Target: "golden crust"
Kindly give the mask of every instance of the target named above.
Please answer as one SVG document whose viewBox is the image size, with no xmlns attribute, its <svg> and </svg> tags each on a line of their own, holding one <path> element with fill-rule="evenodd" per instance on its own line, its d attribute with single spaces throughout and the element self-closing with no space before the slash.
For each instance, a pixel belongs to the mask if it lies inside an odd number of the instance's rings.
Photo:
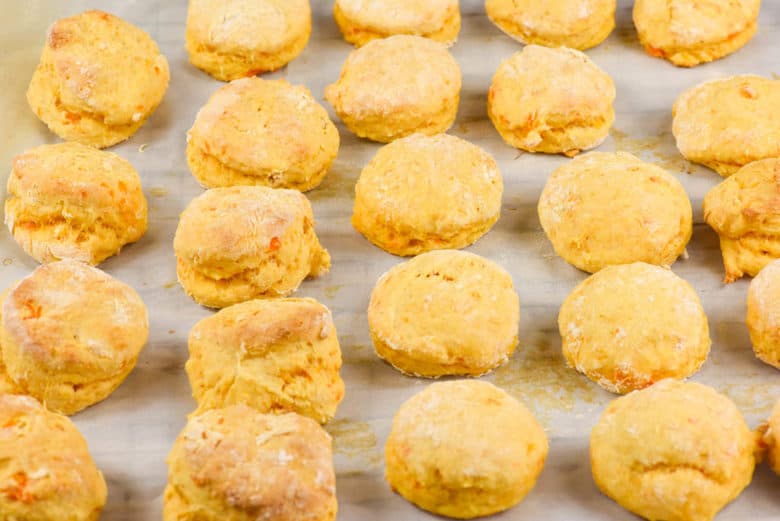
<svg viewBox="0 0 780 521">
<path fill-rule="evenodd" d="M 220 308 L 255 298 L 285 296 L 291 294 L 307 276 L 317 276 L 328 271 L 330 264 L 329 254 L 320 244 L 314 232 L 314 220 L 310 203 L 300 192 L 256 186 L 238 186 L 211 189 L 193 200 L 182 213 L 174 240 L 178 278 L 186 292 L 199 303 L 209 307 Z"/>
<path fill-rule="evenodd" d="M 664 380 L 648 388 L 616 399 L 609 405 L 592 431 L 590 449 L 593 477 L 601 491 L 628 510 L 647 519 L 662 519 L 670 521 L 709 521 L 727 504 L 737 497 L 751 481 L 755 463 L 755 438 L 736 407 L 728 398 L 701 384 Z"/>
<path fill-rule="evenodd" d="M 485 6 L 488 17 L 500 29 L 509 36 L 523 43 L 544 45 L 550 47 L 566 46 L 575 49 L 583 50 L 596 46 L 605 40 L 615 27 L 616 0 L 547 0 L 543 2 L 536 0 L 485 0 Z"/>
<path fill-rule="evenodd" d="M 167 460 L 169 468 L 169 481 L 165 492 L 163 516 L 164 521 L 254 521 L 260 519 L 272 519 L 276 521 L 296 521 L 304 518 L 313 521 L 331 521 L 335 519 L 337 508 L 330 436 L 314 421 L 294 413 L 277 415 L 263 414 L 245 405 L 235 405 L 192 415 L 175 442 Z"/>
<path fill-rule="evenodd" d="M 285 80 L 270 81 L 257 78 L 245 78 L 231 83 L 217 90 L 199 112 L 188 134 L 187 159 L 193 175 L 206 187 L 242 185 L 262 185 L 277 188 L 290 188 L 306 191 L 316 187 L 323 179 L 337 155 L 339 146 L 339 134 L 324 108 L 316 102 L 305 86 L 292 86 Z"/>
<path fill-rule="evenodd" d="M 561 306 L 558 322 L 564 356 L 568 364 L 610 392 L 623 393 L 647 387 L 664 378 L 687 378 L 696 372 L 707 359 L 711 343 L 707 318 L 695 290 L 685 281 L 667 269 L 644 263 L 635 263 L 607 267 L 583 281 L 572 291 Z"/>
<path fill-rule="evenodd" d="M 105 481 L 90 455 L 85 438 L 67 417 L 47 410 L 31 397 L 6 394 L 0 394 L 0 460 L 3 464 L 0 468 L 0 509 L 3 519 L 12 520 L 58 521 L 97 521 L 106 502 L 107 492 Z"/>
<path fill-rule="evenodd" d="M 755 35 L 761 0 L 636 0 L 633 9 L 633 18 L 640 41 L 648 54 L 666 59 L 678 66 L 689 67 L 719 59 L 734 52 L 746 44 Z"/>
<path fill-rule="evenodd" d="M 279 69 L 297 57 L 307 45 L 312 30 L 311 11 L 309 0 L 222 0 L 217 2 L 210 0 L 189 0 L 186 30 L 186 47 L 192 64 L 219 80 L 228 81 Z"/>
<path fill-rule="evenodd" d="M 276 299 L 272 300 L 254 300 L 231 306 L 197 323 L 190 332 L 189 341 L 190 357 L 185 366 L 199 410 L 219 408 L 238 403 L 244 403 L 262 412 L 296 412 L 322 423 L 332 419 L 344 394 L 344 384 L 339 375 L 341 364 L 341 353 L 335 327 L 329 309 L 312 299 Z"/>
<path fill-rule="evenodd" d="M 68 258 L 90 263 L 94 265 L 119 252 L 123 245 L 139 240 L 147 229 L 147 202 L 142 191 L 140 177 L 130 163 L 113 153 L 105 152 L 77 143 L 61 143 L 33 148 L 14 158 L 8 182 L 5 206 L 5 220 L 14 238 L 29 255 L 43 263 Z"/>
<path fill-rule="evenodd" d="M 453 123 L 457 112 L 461 85 L 460 67 L 444 45 L 423 37 L 407 35 L 396 35 L 373 41 L 350 53 L 343 67 L 338 81 L 326 88 L 325 97 L 348 128 L 358 136 L 385 143 L 417 132 L 429 135 L 445 132 Z"/>
<path fill-rule="evenodd" d="M 704 220 L 719 234 L 725 270 L 725 282 L 730 283 L 746 275 L 756 276 L 762 268 L 775 259 L 780 257 L 780 159 L 771 158 L 750 163 L 709 191 L 705 196 L 703 206 Z"/>
<path fill-rule="evenodd" d="M 126 139 L 135 133 L 160 103 L 168 86 L 169 76 L 168 64 L 155 43 L 146 32 L 111 14 L 94 10 L 56 21 L 50 28 L 40 62 L 34 74 L 27 92 L 27 99 L 33 111 L 55 134 L 68 141 L 74 141 L 100 148 L 108 147 Z"/>
<path fill-rule="evenodd" d="M 553 49 L 536 45 L 529 45 L 501 63 L 492 80 L 488 95 L 488 115 L 505 142 L 513 147 L 532 152 L 561 153 L 571 156 L 600 144 L 607 136 L 614 119 L 615 86 L 612 78 L 581 52 L 566 48 Z"/>
<path fill-rule="evenodd" d="M 482 375 L 505 362 L 517 346 L 520 311 L 519 300 L 510 275 L 500 266 L 475 254 L 452 250 L 443 250 L 423 254 L 396 266 L 380 277 L 372 293 L 368 309 L 368 323 L 376 353 L 402 372 L 416 376 L 435 377 L 447 375 Z"/>
<path fill-rule="evenodd" d="M 394 417 L 391 431 L 385 447 L 386 478 L 393 490 L 422 509 L 444 516 L 465 519 L 488 515 L 508 509 L 521 501 L 533 487 L 546 459 L 548 443 L 544 430 L 524 406 L 505 392 L 489 383 L 475 380 L 460 380 L 433 384 L 404 403 Z"/>
<path fill-rule="evenodd" d="M 744 165 L 762 159 L 780 156 L 780 80 L 773 80 L 753 75 L 742 75 L 702 83 L 686 91 L 677 98 L 673 108 L 673 133 L 677 141 L 677 146 L 682 155 L 691 161 L 708 166 L 724 177 L 735 173 Z"/>
<path fill-rule="evenodd" d="M 334 18 L 346 41 L 357 46 L 362 46 L 372 40 L 384 38 L 398 34 L 405 34 L 421 36 L 437 41 L 449 46 L 455 43 L 461 26 L 461 18 L 458 0 L 428 0 L 424 2 L 413 0 L 337 0 L 334 5 Z"/>
<path fill-rule="evenodd" d="M 642 262 L 669 267 L 682 254 L 692 234 L 692 208 L 686 192 L 678 180 L 663 169 L 624 152 L 612 153 L 593 152 L 579 157 L 560 167 L 549 177 L 538 204 L 540 222 L 558 255 L 581 270 L 593 273 L 609 265 Z"/>
<path fill-rule="evenodd" d="M 144 303 L 132 288 L 97 269 L 76 261 L 64 260 L 41 266 L 7 292 L 2 304 L 2 326 L 0 330 L 0 348 L 7 375 L 20 389 L 43 402 L 49 409 L 66 414 L 73 414 L 104 399 L 119 386 L 133 368 L 148 336 L 148 319 Z"/>
<path fill-rule="evenodd" d="M 759 359 L 776 368 L 780 369 L 780 316 L 776 311 L 777 303 L 780 299 L 780 260 L 774 260 L 765 266 L 750 283 L 747 298 L 747 312 L 746 321 L 754 352 Z"/>
<path fill-rule="evenodd" d="M 443 134 L 432 136 L 413 134 L 382 147 L 362 171 L 355 188 L 356 195 L 352 219 L 353 226 L 369 240 L 381 248 L 396 255 L 409 256 L 435 249 L 462 248 L 472 244 L 495 224 L 500 214 L 503 183 L 497 164 L 489 154 L 475 145 L 454 136 Z"/>
</svg>

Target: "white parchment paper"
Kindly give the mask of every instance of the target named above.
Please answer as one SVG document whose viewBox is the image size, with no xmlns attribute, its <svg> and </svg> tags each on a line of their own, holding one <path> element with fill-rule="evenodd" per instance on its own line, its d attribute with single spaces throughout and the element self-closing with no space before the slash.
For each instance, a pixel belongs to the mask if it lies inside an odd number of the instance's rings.
<svg viewBox="0 0 780 521">
<path fill-rule="evenodd" d="M 186 2 L 182 0 L 0 0 L 0 86 L 0 170 L 8 173 L 12 156 L 31 146 L 58 141 L 31 113 L 23 95 L 38 59 L 47 26 L 57 18 L 91 8 L 106 9 L 142 27 L 156 39 L 171 64 L 172 81 L 164 102 L 146 125 L 127 142 L 111 149 L 131 161 L 141 174 L 150 206 L 150 228 L 145 237 L 100 267 L 139 290 L 150 310 L 151 336 L 135 371 L 109 399 L 74 416 L 109 484 L 109 500 L 102 519 L 113 521 L 159 520 L 166 477 L 165 457 L 193 404 L 183 366 L 187 357 L 186 339 L 192 324 L 211 313 L 191 302 L 177 285 L 172 240 L 180 211 L 201 191 L 185 163 L 185 134 L 200 107 L 221 84 L 189 65 L 183 43 Z M 497 63 L 521 47 L 489 23 L 480 0 L 462 0 L 463 29 L 452 51 L 462 67 L 464 83 L 458 119 L 451 132 L 486 148 L 499 162 L 505 181 L 504 208 L 498 225 L 470 249 L 503 265 L 511 272 L 521 299 L 520 347 L 511 361 L 488 378 L 525 402 L 543 423 L 551 440 L 549 459 L 536 487 L 521 505 L 495 518 L 503 520 L 623 520 L 634 518 L 598 492 L 589 474 L 588 435 L 600 412 L 613 397 L 564 365 L 556 323 L 558 307 L 572 287 L 586 276 L 555 256 L 540 227 L 535 206 L 547 176 L 567 158 L 522 154 L 504 145 L 486 117 L 486 92 Z M 696 222 L 687 260 L 678 261 L 672 269 L 695 286 L 708 313 L 713 341 L 711 357 L 694 379 L 712 385 L 732 397 L 753 426 L 766 417 L 780 390 L 780 373 L 754 359 L 744 323 L 747 280 L 724 286 L 717 237 L 701 220 L 701 202 L 707 190 L 721 180 L 714 172 L 687 163 L 677 154 L 671 134 L 671 105 L 681 91 L 704 80 L 741 73 L 780 74 L 780 1 L 765 0 L 758 34 L 744 49 L 722 61 L 692 69 L 680 69 L 643 53 L 631 24 L 631 2 L 619 1 L 618 27 L 605 43 L 587 53 L 616 80 L 617 92 L 615 130 L 599 150 L 626 150 L 668 168 L 684 183 L 695 208 Z M 317 298 L 333 310 L 343 352 L 347 393 L 336 420 L 328 428 L 334 436 L 341 521 L 388 521 L 433 519 L 391 493 L 383 479 L 382 450 L 392 416 L 402 402 L 429 382 L 405 377 L 376 358 L 370 344 L 365 313 L 371 288 L 380 274 L 401 260 L 378 250 L 356 233 L 349 224 L 355 180 L 379 146 L 356 138 L 340 125 L 342 144 L 337 161 L 321 187 L 309 193 L 318 223 L 317 232 L 334 259 L 330 275 L 304 283 L 298 294 Z M 314 16 L 313 36 L 304 54 L 277 75 L 308 86 L 321 101 L 324 87 L 335 79 L 351 47 L 342 40 L 331 15 L 332 1 L 312 0 Z M 780 519 L 780 481 L 763 466 L 757 469 L 753 484 L 717 518 L 722 521 Z M 4 228 L 0 232 L 0 285 L 3 289 L 32 271 L 37 265 L 18 248 Z"/>
</svg>

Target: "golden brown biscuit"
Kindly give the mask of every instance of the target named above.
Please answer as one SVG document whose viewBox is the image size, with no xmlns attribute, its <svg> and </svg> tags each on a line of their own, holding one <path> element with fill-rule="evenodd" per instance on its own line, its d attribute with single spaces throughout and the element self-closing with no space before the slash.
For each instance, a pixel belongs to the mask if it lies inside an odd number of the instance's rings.
<svg viewBox="0 0 780 521">
<path fill-rule="evenodd" d="M 615 87 L 611 77 L 581 52 L 566 48 L 549 48 L 536 45 L 529 45 L 501 63 L 493 78 L 488 95 L 488 115 L 504 141 L 513 147 L 531 152 L 560 153 L 573 156 L 584 150 L 597 146 L 607 137 L 614 118 Z"/>
<path fill-rule="evenodd" d="M 136 292 L 129 286 L 86 264 L 71 260 L 64 260 L 40 266 L 6 293 L 2 305 L 2 321 L 0 329 L 0 349 L 7 376 L 17 387 L 16 392 L 28 394 L 40 400 L 49 409 L 70 415 L 105 399 L 121 384 L 134 367 L 148 336 L 148 323 L 146 307 Z"/>
<path fill-rule="evenodd" d="M 485 6 L 488 17 L 500 29 L 509 36 L 523 43 L 536 44 L 552 47 L 564 46 L 576 49 L 583 50 L 596 46 L 606 39 L 615 27 L 616 0 L 485 0 Z"/>
<path fill-rule="evenodd" d="M 211 189 L 193 200 L 181 214 L 174 240 L 178 278 L 185 291 L 197 302 L 205 306 L 219 308 L 256 298 L 286 296 L 294 292 L 307 276 L 318 276 L 327 272 L 330 266 L 330 255 L 320 244 L 314 230 L 314 219 L 309 201 L 300 192 L 256 186 L 238 186 Z"/>
<path fill-rule="evenodd" d="M 324 108 L 316 102 L 306 87 L 290 85 L 286 80 L 269 81 L 258 78 L 245 78 L 230 83 L 217 90 L 199 112 L 187 138 L 187 160 L 191 171 L 201 184 L 208 188 L 239 185 L 262 185 L 277 188 L 290 188 L 306 191 L 319 185 L 336 157 L 339 146 L 339 134 Z"/>
<path fill-rule="evenodd" d="M 653 265 L 638 262 L 631 264 L 609 266 L 586 279 L 573 290 L 562 304 L 558 318 L 564 356 L 568 364 L 607 390 L 616 393 L 624 393 L 643 388 L 665 378 L 686 378 L 697 372 L 708 356 L 711 343 L 707 318 L 695 290 L 684 280 L 678 277 L 670 270 Z"/>
<path fill-rule="evenodd" d="M 78 143 L 63 143 L 33 148 L 14 158 L 8 182 L 5 206 L 5 220 L 14 238 L 29 255 L 42 263 L 69 258 L 96 265 L 120 251 L 123 245 L 140 240 L 147 228 L 147 202 L 143 193 L 139 175 L 129 162 L 115 154 L 98 150 Z"/>
<path fill-rule="evenodd" d="M 106 502 L 107 490 L 104 478 L 92 459 L 85 439 L 71 421 L 66 417 L 47 410 L 31 397 L 6 394 L 0 394 L 0 511 L 0 519 L 7 521 L 97 521 Z"/>
<path fill-rule="evenodd" d="M 725 270 L 725 282 L 732 282 L 745 275 L 754 276 L 772 260 L 780 257 L 780 208 L 777 203 L 780 193 L 780 159 L 772 158 L 750 163 L 709 191 L 704 198 L 703 208 L 705 221 L 714 229 L 719 236 Z"/>
<path fill-rule="evenodd" d="M 762 426 L 760 443 L 766 451 L 767 458 L 770 466 L 775 473 L 780 474 L 780 401 L 778 401 L 773 408 L 771 415 L 766 424 Z"/>
<path fill-rule="evenodd" d="M 590 449 L 593 477 L 601 491 L 631 512 L 650 520 L 681 521 L 710 521 L 727 504 L 736 498 L 751 481 L 755 463 L 755 438 L 735 405 L 727 397 L 704 385 L 670 380 L 664 380 L 648 388 L 616 399 L 607 408 L 591 433 Z"/>
<path fill-rule="evenodd" d="M 501 174 L 494 159 L 479 147 L 457 137 L 445 134 L 430 136 L 415 134 L 382 147 L 362 171 L 355 187 L 355 200 L 352 219 L 352 225 L 370 241 L 381 248 L 396 255 L 409 256 L 436 249 L 458 249 L 472 244 L 489 230 L 499 218 L 503 188 Z"/>
<path fill-rule="evenodd" d="M 422 2 L 415 0 L 336 0 L 334 7 L 334 17 L 346 41 L 360 47 L 372 40 L 384 38 L 398 34 L 407 34 L 425 37 L 449 45 L 455 44 L 461 25 L 461 18 L 458 0 L 427 0 Z"/>
<path fill-rule="evenodd" d="M 219 80 L 228 81 L 279 69 L 297 57 L 307 45 L 312 26 L 309 0 L 190 0 L 187 14 L 186 47 L 192 64 Z"/>
<path fill-rule="evenodd" d="M 780 369 L 780 313 L 778 313 L 778 304 L 780 300 L 780 260 L 775 260 L 765 266 L 750 283 L 747 298 L 747 313 L 746 322 L 749 332 L 754 352 L 759 359 L 768 364 Z"/>
<path fill-rule="evenodd" d="M 107 147 L 127 139 L 139 129 L 160 103 L 167 89 L 169 78 L 168 63 L 155 43 L 146 32 L 115 16 L 101 11 L 94 10 L 59 20 L 50 27 L 39 64 L 33 76 L 27 92 L 28 103 L 37 116 L 56 134 L 65 140 L 101 148 Z"/>
<path fill-rule="evenodd" d="M 780 80 L 773 80 L 753 75 L 743 75 L 724 79 L 708 81 L 687 90 L 677 98 L 673 108 L 673 131 L 679 152 L 690 161 L 703 164 L 724 176 L 733 174 L 746 164 L 765 158 L 780 157 Z"/>
<path fill-rule="evenodd" d="M 379 278 L 373 290 L 368 309 L 368 322 L 374 347 L 378 356 L 406 374 L 429 377 L 452 375 L 479 376 L 506 362 L 517 346 L 520 311 L 519 300 L 510 275 L 500 266 L 475 254 L 452 249 L 425 253 L 394 267 Z"/>
<path fill-rule="evenodd" d="M 392 489 L 417 506 L 434 514 L 463 519 L 485 516 L 506 510 L 520 502 L 533 487 L 544 465 L 548 449 L 548 441 L 542 428 L 526 407 L 499 388 L 487 382 L 472 380 L 433 383 L 404 403 L 394 417 L 391 431 L 385 447 L 386 478 Z"/>
<path fill-rule="evenodd" d="M 190 416 L 187 424 L 176 440 L 168 457 L 169 479 L 164 498 L 163 521 L 251 521 L 262 520 L 287 521 L 334 521 L 337 505 L 330 436 L 313 420 L 293 413 L 279 415 L 263 414 L 245 405 L 235 405 Z"/>
<path fill-rule="evenodd" d="M 228 307 L 196 324 L 189 334 L 189 349 L 190 357 L 185 366 L 199 410 L 218 408 L 239 403 L 247 404 L 261 412 L 296 412 L 322 423 L 332 419 L 344 395 L 344 384 L 339 374 L 342 360 L 337 334 L 330 312 L 326 307 L 312 299 L 294 299 L 253 300 Z"/>
<path fill-rule="evenodd" d="M 633 9 L 633 20 L 641 43 L 648 54 L 666 59 L 678 66 L 689 67 L 719 59 L 734 52 L 746 44 L 756 33 L 761 0 L 636 0 Z"/>
<path fill-rule="evenodd" d="M 431 135 L 446 131 L 454 122 L 458 107 L 461 85 L 461 73 L 458 64 L 443 44 L 422 37 L 407 35 L 398 35 L 373 41 L 350 53 L 343 67 L 338 81 L 326 88 L 325 97 L 348 128 L 358 136 L 381 142 L 389 142 L 416 132 Z"/>
<path fill-rule="evenodd" d="M 669 267 L 683 253 L 692 233 L 692 208 L 685 190 L 677 179 L 660 167 L 642 161 L 628 153 L 606 153 L 594 152 L 579 157 L 555 170 L 549 178 L 540 198 L 538 208 L 540 222 L 558 255 L 581 270 L 593 273 L 609 265 L 642 262 Z"/>
</svg>

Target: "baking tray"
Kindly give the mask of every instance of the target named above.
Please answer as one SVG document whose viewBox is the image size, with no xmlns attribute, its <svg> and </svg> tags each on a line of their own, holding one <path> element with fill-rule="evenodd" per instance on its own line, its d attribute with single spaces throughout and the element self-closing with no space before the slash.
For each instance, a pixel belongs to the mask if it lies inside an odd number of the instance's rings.
<svg viewBox="0 0 780 521">
<path fill-rule="evenodd" d="M 24 94 L 51 21 L 92 8 L 104 9 L 144 28 L 153 36 L 170 62 L 172 80 L 165 100 L 146 125 L 127 142 L 111 149 L 131 161 L 141 174 L 149 204 L 150 227 L 145 237 L 100 267 L 136 288 L 150 309 L 151 333 L 136 369 L 114 395 L 74 417 L 108 483 L 109 495 L 103 521 L 159 520 L 166 477 L 165 456 L 194 405 L 183 366 L 187 357 L 186 339 L 192 324 L 211 313 L 192 302 L 177 285 L 172 240 L 180 211 L 201 191 L 185 164 L 185 134 L 200 107 L 221 84 L 189 65 L 183 42 L 187 3 L 183 0 L 64 1 L 60 0 L 0 0 L 2 21 L 0 165 L 8 173 L 12 157 L 29 147 L 58 141 L 29 111 Z M 601 410 L 614 397 L 564 365 L 556 323 L 558 307 L 567 294 L 585 275 L 556 257 L 537 220 L 536 203 L 547 177 L 566 157 L 524 154 L 504 145 L 486 117 L 486 92 L 498 62 L 521 48 L 488 21 L 480 0 L 461 0 L 463 27 L 453 52 L 463 71 L 462 101 L 452 133 L 482 146 L 498 160 L 505 184 L 502 216 L 496 227 L 469 250 L 498 262 L 511 272 L 521 299 L 520 346 L 510 362 L 485 379 L 496 383 L 527 404 L 545 427 L 551 442 L 548 460 L 537 485 L 523 503 L 494 519 L 507 520 L 622 520 L 634 518 L 598 492 L 589 474 L 588 435 Z M 616 29 L 607 41 L 587 54 L 613 76 L 617 87 L 616 120 L 610 137 L 599 150 L 626 150 L 671 170 L 685 186 L 694 206 L 695 226 L 687 257 L 672 268 L 697 289 L 709 318 L 713 343 L 710 359 L 693 379 L 716 387 L 735 401 L 753 427 L 766 417 L 780 392 L 778 372 L 754 359 L 744 321 L 747 279 L 725 286 L 717 237 L 701 220 L 701 202 L 706 191 L 720 181 L 719 175 L 680 158 L 671 135 L 671 106 L 679 92 L 704 80 L 742 73 L 772 74 L 780 72 L 780 1 L 764 1 L 758 34 L 744 49 L 726 59 L 692 69 L 681 69 L 647 55 L 640 49 L 631 21 L 631 2 L 619 1 Z M 315 297 L 332 309 L 343 351 L 346 394 L 335 421 L 327 427 L 334 437 L 340 521 L 392 521 L 434 519 L 393 494 L 383 480 L 382 453 L 392 416 L 401 403 L 430 382 L 403 376 L 373 355 L 365 313 L 375 279 L 400 260 L 370 245 L 350 225 L 355 180 L 380 145 L 357 139 L 339 124 L 342 141 L 339 157 L 320 188 L 310 192 L 320 238 L 334 258 L 329 275 L 305 282 L 296 295 Z M 351 46 L 342 40 L 331 15 L 332 1 L 312 0 L 314 27 L 311 41 L 302 55 L 284 70 L 272 75 L 307 85 L 321 101 L 325 86 L 335 80 Z M 764 466 L 758 467 L 752 485 L 717 518 L 721 521 L 780 519 L 780 480 Z M 0 234 L 0 285 L 5 288 L 37 267 L 2 230 Z"/>
</svg>

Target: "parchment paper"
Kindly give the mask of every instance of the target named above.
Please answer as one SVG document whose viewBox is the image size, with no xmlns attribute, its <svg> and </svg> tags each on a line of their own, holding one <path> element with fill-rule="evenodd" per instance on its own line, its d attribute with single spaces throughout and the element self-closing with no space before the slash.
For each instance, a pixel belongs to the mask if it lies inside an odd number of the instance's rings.
<svg viewBox="0 0 780 521">
<path fill-rule="evenodd" d="M 104 270 L 136 287 L 150 309 L 151 337 L 134 372 L 111 397 L 74 417 L 109 485 L 109 500 L 102 519 L 112 521 L 160 520 L 162 492 L 166 481 L 165 457 L 193 404 L 183 366 L 187 357 L 186 339 L 192 324 L 211 313 L 193 303 L 177 285 L 172 240 L 180 211 L 201 191 L 185 163 L 185 134 L 200 107 L 221 84 L 189 65 L 183 43 L 186 2 L 182 0 L 63 1 L 59 0 L 0 0 L 0 77 L 1 81 L 0 170 L 9 172 L 11 157 L 31 146 L 58 141 L 30 112 L 23 96 L 51 21 L 92 7 L 110 11 L 150 31 L 170 61 L 172 80 L 164 102 L 146 125 L 127 142 L 111 149 L 131 161 L 141 174 L 150 206 L 150 229 L 144 238 L 101 266 Z M 459 41 L 452 50 L 462 67 L 464 83 L 458 119 L 451 132 L 486 148 L 499 162 L 505 181 L 504 209 L 499 224 L 470 250 L 499 262 L 511 272 L 521 299 L 520 347 L 510 363 L 487 378 L 524 401 L 544 424 L 551 440 L 550 455 L 537 486 L 521 505 L 495 518 L 503 520 L 622 520 L 634 518 L 598 492 L 590 477 L 588 438 L 591 427 L 612 396 L 563 364 L 556 324 L 558 307 L 569 291 L 586 276 L 555 256 L 539 225 L 535 205 L 548 174 L 567 158 L 519 153 L 503 144 L 486 117 L 486 92 L 497 63 L 521 47 L 489 23 L 480 0 L 461 0 L 464 19 Z M 605 43 L 587 53 L 616 80 L 617 92 L 615 130 L 599 150 L 626 150 L 668 168 L 682 181 L 693 201 L 696 223 L 687 259 L 675 263 L 674 271 L 695 285 L 709 316 L 713 345 L 710 359 L 694 379 L 714 386 L 734 399 L 753 427 L 766 416 L 780 392 L 780 374 L 754 359 L 744 323 L 747 279 L 725 287 L 717 237 L 701 220 L 701 202 L 707 190 L 721 180 L 714 172 L 687 163 L 677 154 L 670 131 L 672 102 L 681 91 L 704 80 L 741 73 L 780 74 L 780 1 L 764 0 L 758 35 L 735 56 L 687 71 L 646 55 L 638 44 L 631 22 L 631 2 L 619 1 L 618 27 Z M 338 159 L 321 187 L 309 193 L 318 223 L 317 232 L 334 259 L 330 275 L 304 283 L 297 295 L 316 297 L 333 311 L 342 346 L 347 394 L 329 431 L 334 435 L 341 521 L 388 521 L 433 519 L 391 493 L 383 479 L 382 450 L 392 416 L 401 403 L 430 382 L 403 376 L 376 358 L 370 344 L 365 313 L 371 288 L 380 274 L 401 260 L 370 245 L 350 226 L 354 182 L 379 145 L 359 140 L 340 125 L 342 144 Z M 321 101 L 324 87 L 335 79 L 351 47 L 342 40 L 331 15 L 332 1 L 313 0 L 314 32 L 305 53 L 277 75 L 308 86 Z M 761 465 L 747 491 L 717 518 L 721 521 L 780 519 L 780 480 Z M 18 248 L 4 228 L 0 232 L 0 285 L 3 289 L 30 272 L 38 265 Z"/>
</svg>

